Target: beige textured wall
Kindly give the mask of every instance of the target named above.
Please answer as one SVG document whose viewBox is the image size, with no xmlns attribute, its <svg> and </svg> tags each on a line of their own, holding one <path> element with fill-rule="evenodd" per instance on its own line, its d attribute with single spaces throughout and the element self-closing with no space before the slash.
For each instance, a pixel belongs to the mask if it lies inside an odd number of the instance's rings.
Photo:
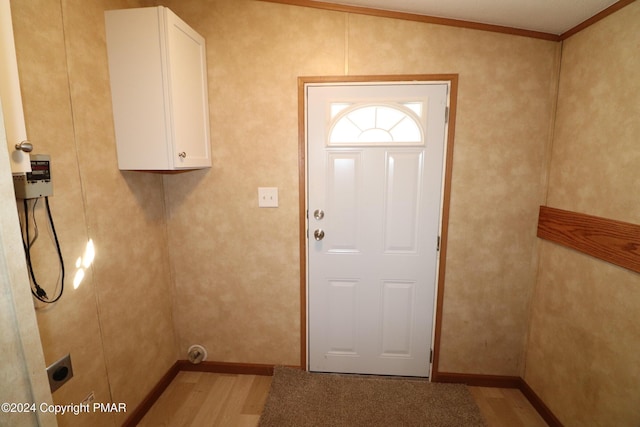
<svg viewBox="0 0 640 427">
<path fill-rule="evenodd" d="M 38 308 L 37 317 L 47 365 L 69 352 L 74 366 L 74 378 L 52 395 L 56 404 L 79 403 L 93 390 L 97 402 L 125 402 L 132 411 L 176 360 L 176 348 L 171 303 L 173 295 L 169 275 L 162 177 L 151 174 L 121 173 L 117 168 L 108 76 L 103 13 L 105 9 L 136 6 L 139 2 L 123 1 L 12 1 L 18 61 L 28 133 L 38 152 L 51 154 L 54 194 L 50 200 L 67 272 L 65 294 L 55 306 Z M 44 284 L 55 282 L 58 266 L 53 248 L 47 245 L 46 221 L 41 204 L 37 212 L 41 233 L 34 258 Z M 87 414 L 59 417 L 60 425 L 98 425 L 110 426 L 121 423 L 128 414 Z M 88 239 L 95 243 L 96 257 L 79 288 L 73 290 L 72 281 L 77 270 L 75 261 L 83 255 Z"/>
<path fill-rule="evenodd" d="M 512 375 L 522 374 L 529 297 L 535 275 L 534 251 L 537 210 L 544 196 L 544 172 L 551 121 L 559 47 L 557 43 L 498 34 L 246 0 L 188 1 L 179 0 L 165 3 L 207 38 L 211 113 L 213 165 L 211 170 L 165 177 L 170 251 L 176 291 L 176 318 L 181 356 L 191 343 L 205 344 L 213 361 L 299 364 L 299 315 L 297 77 L 310 75 L 448 73 L 460 75 L 441 361 L 441 371 Z M 257 209 L 258 186 L 279 186 L 280 208 Z"/>
<path fill-rule="evenodd" d="M 640 325 L 637 318 L 640 305 L 640 275 L 545 241 L 541 246 L 540 269 L 533 304 L 525 379 L 545 402 L 565 426 L 628 426 L 640 424 L 640 410 L 637 399 L 640 382 Z M 638 143 L 640 132 L 640 34 L 640 3 L 635 2 L 564 42 L 557 115 L 550 173 L 548 205 L 554 207 L 640 224 L 640 205 L 637 198 L 640 185 L 640 149 Z"/>
<path fill-rule="evenodd" d="M 209 360 L 235 362 L 300 365 L 298 208 L 297 75 L 338 74 L 344 69 L 344 17 L 338 14 L 250 1 L 214 1 L 203 7 L 200 1 L 178 1 L 168 5 L 207 39 L 213 167 L 209 170 L 165 177 L 171 259 L 176 291 L 176 319 L 182 359 L 191 343 L 203 344 L 209 351 Z M 279 209 L 261 209 L 257 208 L 257 190 L 259 186 L 279 187 Z"/>
</svg>

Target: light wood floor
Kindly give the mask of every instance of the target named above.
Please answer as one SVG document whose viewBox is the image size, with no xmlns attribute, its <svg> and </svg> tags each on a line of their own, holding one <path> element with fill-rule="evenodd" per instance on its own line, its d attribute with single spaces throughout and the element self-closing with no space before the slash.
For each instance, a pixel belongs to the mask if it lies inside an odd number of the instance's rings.
<svg viewBox="0 0 640 427">
<path fill-rule="evenodd" d="M 152 427 L 169 426 L 173 427 L 204 426 L 243 427 L 253 427 L 257 426 L 261 411 L 264 406 L 271 382 L 271 377 L 248 375 L 236 375 L 181 371 L 138 425 Z M 546 427 L 547 425 L 529 403 L 519 390 L 494 388 L 470 387 L 471 392 L 485 419 L 490 427 Z"/>
<path fill-rule="evenodd" d="M 473 397 L 487 423 L 491 427 L 547 427 L 548 425 L 531 405 L 525 396 L 517 389 L 490 388 L 482 387 L 469 387 Z"/>
</svg>

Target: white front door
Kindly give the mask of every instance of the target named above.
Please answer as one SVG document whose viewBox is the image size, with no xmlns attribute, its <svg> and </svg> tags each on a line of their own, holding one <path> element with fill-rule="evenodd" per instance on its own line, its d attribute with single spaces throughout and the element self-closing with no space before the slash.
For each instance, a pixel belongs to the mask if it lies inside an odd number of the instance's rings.
<svg viewBox="0 0 640 427">
<path fill-rule="evenodd" d="M 429 370 L 441 210 L 442 180 L 445 149 L 446 110 L 449 84 L 440 82 L 373 84 L 310 84 L 306 86 L 308 234 L 308 325 L 309 367 L 310 371 L 412 376 L 429 376 Z"/>
</svg>

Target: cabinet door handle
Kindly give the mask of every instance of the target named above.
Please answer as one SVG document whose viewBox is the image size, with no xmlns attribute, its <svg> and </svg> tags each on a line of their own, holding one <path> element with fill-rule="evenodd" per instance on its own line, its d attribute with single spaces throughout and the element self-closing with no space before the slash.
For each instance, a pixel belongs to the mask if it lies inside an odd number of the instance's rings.
<svg viewBox="0 0 640 427">
<path fill-rule="evenodd" d="M 186 157 L 186 152 L 182 151 L 184 152 L 180 152 L 178 155 L 181 159 L 185 159 Z"/>
</svg>

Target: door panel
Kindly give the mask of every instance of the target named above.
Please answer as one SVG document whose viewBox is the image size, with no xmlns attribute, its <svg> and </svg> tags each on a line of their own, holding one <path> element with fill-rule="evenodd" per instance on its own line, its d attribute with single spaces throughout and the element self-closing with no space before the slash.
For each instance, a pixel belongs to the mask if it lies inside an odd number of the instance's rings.
<svg viewBox="0 0 640 427">
<path fill-rule="evenodd" d="M 372 85 L 307 85 L 308 218 L 308 293 L 309 369 L 313 371 L 418 376 L 428 376 L 437 265 L 437 242 L 440 226 L 440 210 L 445 133 L 445 115 L 448 87 L 445 83 Z M 324 215 L 314 215 L 321 209 Z"/>
<path fill-rule="evenodd" d="M 359 192 L 361 189 L 360 178 L 362 171 L 361 152 L 337 152 L 329 151 L 327 154 L 328 158 L 327 185 L 327 211 L 333 214 L 326 219 L 330 224 L 332 232 L 326 239 L 325 247 L 328 252 L 358 252 L 358 211 L 360 196 Z"/>
<path fill-rule="evenodd" d="M 358 309 L 357 305 L 358 281 L 334 280 L 328 281 L 329 290 L 328 292 L 329 300 L 327 304 L 328 312 L 328 320 L 330 323 L 327 340 L 328 344 L 328 353 L 336 355 L 356 355 L 357 320 L 356 315 Z"/>
<path fill-rule="evenodd" d="M 385 253 L 417 253 L 417 247 L 420 212 L 421 185 L 423 177 L 422 168 L 423 152 L 387 152 L 386 172 L 385 223 L 384 231 L 385 239 Z"/>
<path fill-rule="evenodd" d="M 415 298 L 414 294 L 416 282 L 404 282 L 384 281 L 383 286 L 382 329 L 382 353 L 383 357 L 411 357 L 411 351 L 413 339 L 414 307 Z"/>
</svg>

